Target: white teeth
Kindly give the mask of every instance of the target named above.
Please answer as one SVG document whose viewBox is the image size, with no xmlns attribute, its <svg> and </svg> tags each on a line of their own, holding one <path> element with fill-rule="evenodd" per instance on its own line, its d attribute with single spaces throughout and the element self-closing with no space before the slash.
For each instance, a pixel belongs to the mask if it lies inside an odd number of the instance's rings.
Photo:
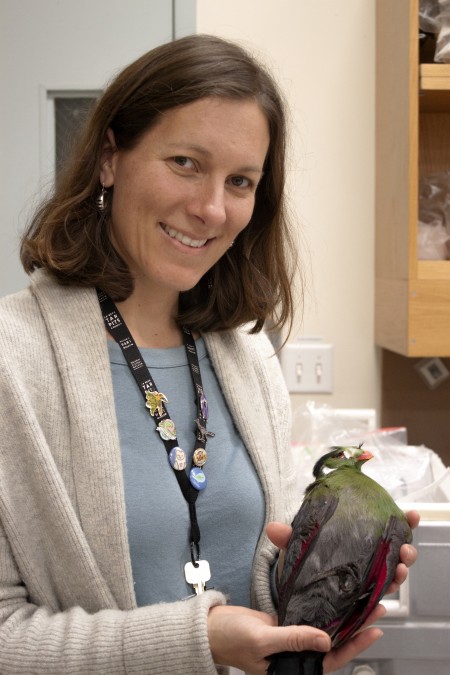
<svg viewBox="0 0 450 675">
<path fill-rule="evenodd" d="M 163 224 L 164 231 L 171 237 L 176 239 L 185 245 L 196 248 L 199 248 L 205 245 L 207 241 L 207 239 L 198 240 L 194 240 L 171 228 Z"/>
</svg>

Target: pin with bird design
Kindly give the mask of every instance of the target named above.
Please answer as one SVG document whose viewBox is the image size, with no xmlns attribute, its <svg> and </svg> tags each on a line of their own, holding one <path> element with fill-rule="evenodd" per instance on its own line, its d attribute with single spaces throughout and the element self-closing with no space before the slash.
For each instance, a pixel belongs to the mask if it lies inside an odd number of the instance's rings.
<svg viewBox="0 0 450 675">
<path fill-rule="evenodd" d="M 200 467 L 193 467 L 190 472 L 189 477 L 190 483 L 196 490 L 201 491 L 205 489 L 207 485 L 207 479 L 205 474 Z"/>
<path fill-rule="evenodd" d="M 160 422 L 156 428 L 156 431 L 160 433 L 161 438 L 164 440 L 175 440 L 177 436 L 176 432 L 176 428 L 174 422 L 170 419 L 165 419 Z"/>
</svg>

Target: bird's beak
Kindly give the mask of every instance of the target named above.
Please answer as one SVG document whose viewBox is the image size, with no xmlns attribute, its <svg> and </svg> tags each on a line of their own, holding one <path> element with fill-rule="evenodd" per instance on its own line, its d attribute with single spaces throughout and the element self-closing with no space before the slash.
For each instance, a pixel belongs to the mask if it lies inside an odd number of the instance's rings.
<svg viewBox="0 0 450 675">
<path fill-rule="evenodd" d="M 360 456 L 358 457 L 358 461 L 367 461 L 373 458 L 373 454 L 369 451 L 368 450 L 364 450 Z"/>
</svg>

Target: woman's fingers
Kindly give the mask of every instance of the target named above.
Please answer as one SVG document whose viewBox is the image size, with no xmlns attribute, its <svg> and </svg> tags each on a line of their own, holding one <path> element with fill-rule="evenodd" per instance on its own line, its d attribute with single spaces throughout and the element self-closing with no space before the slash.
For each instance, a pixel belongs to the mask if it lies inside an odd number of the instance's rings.
<svg viewBox="0 0 450 675">
<path fill-rule="evenodd" d="M 208 620 L 208 634 L 211 650 L 215 663 L 223 665 L 233 666 L 253 675 L 262 675 L 266 672 L 270 662 L 270 657 L 278 652 L 311 650 L 316 651 L 328 651 L 331 647 L 330 637 L 324 632 L 310 626 L 299 626 L 277 627 L 277 617 L 240 607 L 232 606 L 216 606 L 209 611 Z"/>
</svg>

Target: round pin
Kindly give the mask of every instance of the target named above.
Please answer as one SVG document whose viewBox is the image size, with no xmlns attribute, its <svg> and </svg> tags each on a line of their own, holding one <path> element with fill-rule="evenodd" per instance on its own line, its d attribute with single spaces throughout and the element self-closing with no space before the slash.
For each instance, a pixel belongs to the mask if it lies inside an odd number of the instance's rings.
<svg viewBox="0 0 450 675">
<path fill-rule="evenodd" d="M 190 472 L 189 476 L 191 484 L 194 488 L 198 490 L 202 490 L 206 487 L 207 483 L 206 477 L 204 473 L 201 469 L 197 467 L 193 467 Z"/>
<path fill-rule="evenodd" d="M 206 450 L 202 448 L 198 448 L 194 451 L 193 456 L 193 463 L 198 467 L 202 467 L 206 462 L 207 457 Z"/>
<path fill-rule="evenodd" d="M 187 458 L 186 453 L 183 449 L 176 445 L 169 453 L 169 461 L 171 465 L 174 470 L 184 470 L 187 465 Z"/>
</svg>

